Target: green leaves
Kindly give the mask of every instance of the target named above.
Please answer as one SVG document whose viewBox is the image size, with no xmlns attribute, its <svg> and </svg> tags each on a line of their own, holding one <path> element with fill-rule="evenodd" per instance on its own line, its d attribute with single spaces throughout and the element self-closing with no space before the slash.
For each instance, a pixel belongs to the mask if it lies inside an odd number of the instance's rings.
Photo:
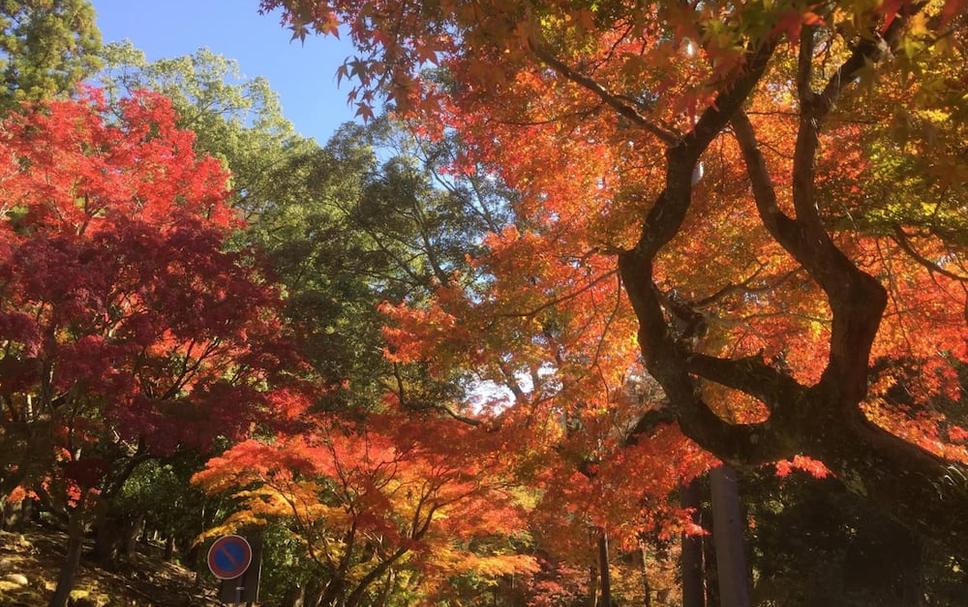
<svg viewBox="0 0 968 607">
<path fill-rule="evenodd" d="M 0 95 L 0 114 L 9 111 L 20 101 L 33 101 L 72 93 L 76 85 L 96 70 L 100 64 L 98 53 L 101 43 L 100 33 L 96 27 L 94 11 L 88 0 L 49 0 L 43 1 L 9 0 L 0 4 L 0 74 L 5 88 Z"/>
</svg>

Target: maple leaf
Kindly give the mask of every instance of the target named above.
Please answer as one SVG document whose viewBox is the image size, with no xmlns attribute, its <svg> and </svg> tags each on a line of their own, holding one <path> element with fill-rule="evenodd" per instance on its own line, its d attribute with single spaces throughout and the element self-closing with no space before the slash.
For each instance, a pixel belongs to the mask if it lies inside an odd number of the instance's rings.
<svg viewBox="0 0 968 607">
<path fill-rule="evenodd" d="M 258 423 L 267 423 L 275 406 L 294 416 L 303 405 L 295 388 L 268 397 L 267 381 L 277 375 L 281 363 L 299 369 L 278 319 L 279 293 L 250 263 L 251 251 L 227 249 L 228 238 L 243 222 L 228 206 L 227 174 L 216 159 L 195 153 L 193 133 L 179 128 L 170 100 L 158 94 L 138 93 L 109 109 L 98 90 L 90 89 L 80 97 L 24 107 L 4 120 L 0 152 L 4 165 L 0 193 L 16 210 L 0 218 L 4 298 L 0 304 L 0 337 L 6 345 L 0 357 L 0 388 L 20 426 L 3 438 L 26 449 L 41 465 L 5 464 L 4 474 L 17 469 L 24 489 L 42 491 L 55 510 L 66 517 L 74 507 L 93 508 L 114 499 L 133 469 L 129 460 L 169 455 L 181 447 L 208 452 L 218 437 L 242 438 Z M 39 426 L 50 429 L 50 442 L 40 446 L 31 441 Z"/>
</svg>

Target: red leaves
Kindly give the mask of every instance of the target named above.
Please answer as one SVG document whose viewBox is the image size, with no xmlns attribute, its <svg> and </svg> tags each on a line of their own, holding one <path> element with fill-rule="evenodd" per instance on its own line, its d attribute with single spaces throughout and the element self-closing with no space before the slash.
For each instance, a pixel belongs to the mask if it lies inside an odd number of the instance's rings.
<svg viewBox="0 0 968 607">
<path fill-rule="evenodd" d="M 821 462 L 812 458 L 801 455 L 796 455 L 792 460 L 780 461 L 775 464 L 777 476 L 783 478 L 788 476 L 792 470 L 797 469 L 806 472 L 813 477 L 819 479 L 825 478 L 831 474 L 830 470 Z"/>
<path fill-rule="evenodd" d="M 227 204 L 226 173 L 216 159 L 195 155 L 193 133 L 179 129 L 169 100 L 146 92 L 120 102 L 116 118 L 106 119 L 107 108 L 95 90 L 82 100 L 53 101 L 8 118 L 0 145 L 0 191 L 8 210 L 0 222 L 0 338 L 10 344 L 0 361 L 0 388 L 15 410 L 3 413 L 20 417 L 28 424 L 39 423 L 41 412 L 58 428 L 56 449 L 69 448 L 61 461 L 70 463 L 64 474 L 82 487 L 93 487 L 118 462 L 89 460 L 96 452 L 119 453 L 141 448 L 151 454 L 169 453 L 182 444 L 206 451 L 217 436 L 240 439 L 268 415 L 267 408 L 283 402 L 265 398 L 265 381 L 300 368 L 277 317 L 278 293 L 253 269 L 248 251 L 226 252 L 226 239 L 240 221 Z"/>
<path fill-rule="evenodd" d="M 773 33 L 782 33 L 792 42 L 797 42 L 800 36 L 800 32 L 803 26 L 813 26 L 823 24 L 823 18 L 811 11 L 803 11 L 793 8 L 785 11 L 779 15 L 773 28 Z"/>
<path fill-rule="evenodd" d="M 176 129 L 170 101 L 160 95 L 144 93 L 120 102 L 121 122 L 109 123 L 102 120 L 103 103 L 95 91 L 85 101 L 50 101 L 42 110 L 15 116 L 8 121 L 7 158 L 29 168 L 21 171 L 15 167 L 0 184 L 4 196 L 26 206 L 28 223 L 56 227 L 63 233 L 90 233 L 119 213 L 138 217 L 153 224 L 162 224 L 171 219 L 176 208 L 205 218 L 216 225 L 227 226 L 237 221 L 224 205 L 227 175 L 214 158 L 196 157 L 193 150 L 194 133 Z"/>
<path fill-rule="evenodd" d="M 23 349 L 23 354 L 27 357 L 32 357 L 36 355 L 40 346 L 40 337 L 36 323 L 29 315 L 18 311 L 0 312 L 0 340 L 15 342 L 19 343 Z"/>
</svg>

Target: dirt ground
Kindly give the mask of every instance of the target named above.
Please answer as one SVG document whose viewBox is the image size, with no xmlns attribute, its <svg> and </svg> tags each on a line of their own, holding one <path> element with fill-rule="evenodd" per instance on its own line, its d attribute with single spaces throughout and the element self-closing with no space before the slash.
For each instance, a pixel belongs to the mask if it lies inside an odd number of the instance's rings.
<svg viewBox="0 0 968 607">
<path fill-rule="evenodd" d="M 194 573 L 176 564 L 164 561 L 156 547 L 140 545 L 138 553 L 130 562 L 119 564 L 116 570 L 110 571 L 98 567 L 85 558 L 82 562 L 71 598 L 74 607 L 132 607 L 139 606 L 177 607 L 222 605 L 214 600 L 215 586 L 214 580 L 205 575 L 196 587 Z M 66 534 L 41 527 L 28 527 L 22 532 L 0 532 L 0 607 L 44 607 L 53 591 L 66 544 Z"/>
</svg>

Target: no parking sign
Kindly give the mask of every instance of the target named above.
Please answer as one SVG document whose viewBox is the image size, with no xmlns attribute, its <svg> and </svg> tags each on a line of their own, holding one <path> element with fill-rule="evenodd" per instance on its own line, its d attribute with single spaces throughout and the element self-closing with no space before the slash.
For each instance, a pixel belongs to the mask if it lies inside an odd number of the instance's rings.
<svg viewBox="0 0 968 607">
<path fill-rule="evenodd" d="M 220 538 L 214 542 L 209 550 L 207 559 L 209 568 L 215 577 L 221 580 L 237 579 L 244 574 L 251 564 L 252 560 L 252 548 L 246 539 L 238 535 L 228 535 Z"/>
</svg>

